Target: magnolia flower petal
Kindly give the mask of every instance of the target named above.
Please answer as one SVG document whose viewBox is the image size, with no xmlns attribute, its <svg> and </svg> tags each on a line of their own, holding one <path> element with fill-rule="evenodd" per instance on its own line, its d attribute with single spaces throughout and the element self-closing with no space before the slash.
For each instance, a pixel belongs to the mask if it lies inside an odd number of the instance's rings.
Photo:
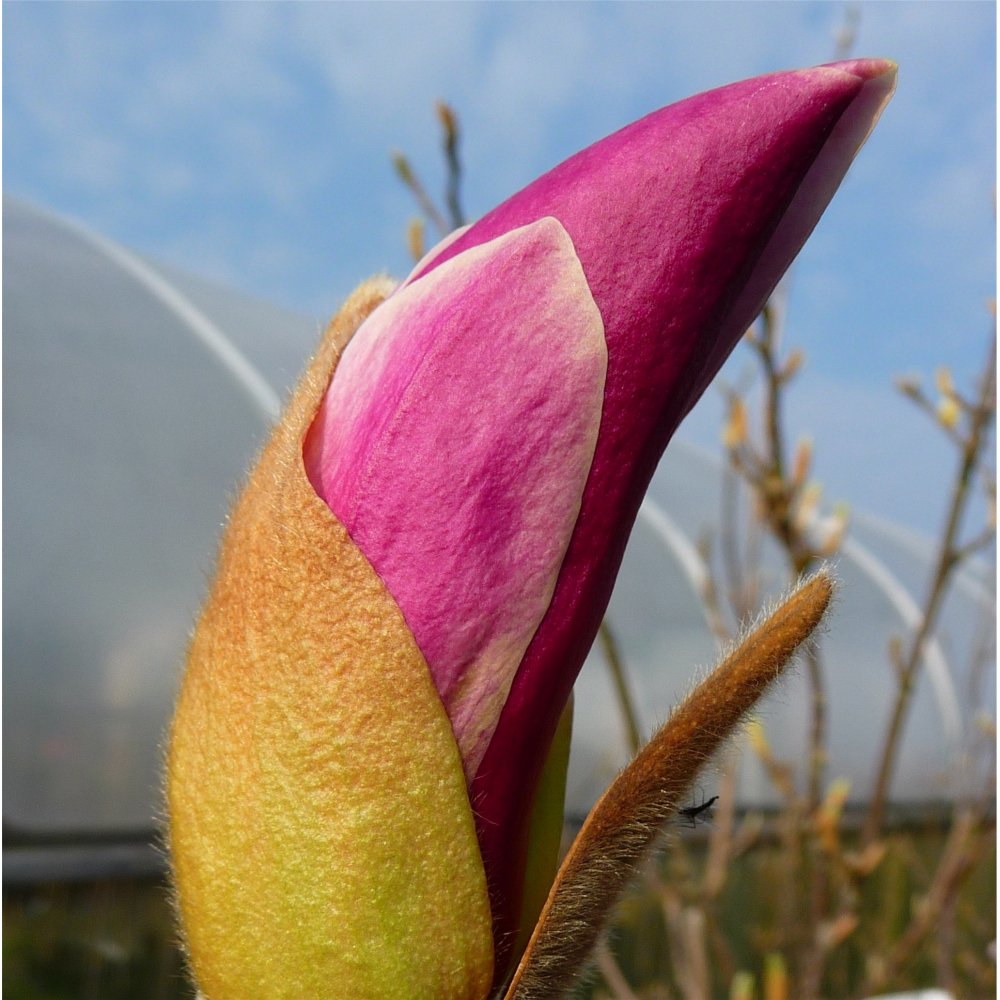
<svg viewBox="0 0 1000 1000">
<path fill-rule="evenodd" d="M 459 255 L 496 236 L 543 216 L 557 217 L 571 237 L 604 323 L 609 355 L 602 427 L 579 517 L 549 609 L 517 673 L 492 742 L 480 766 L 472 791 L 499 929 L 513 927 L 525 847 L 525 830 L 541 759 L 608 602 L 627 538 L 654 468 L 671 435 L 758 311 L 810 232 L 892 92 L 896 67 L 885 60 L 857 61 L 758 78 L 698 96 L 652 114 L 568 160 L 474 224 L 411 277 L 409 287 L 417 288 Z"/>
<path fill-rule="evenodd" d="M 348 346 L 306 442 L 305 463 L 312 482 L 393 594 L 428 664 L 448 714 L 471 781 L 489 743 L 518 665 L 548 607 L 577 517 L 599 430 L 607 357 L 602 324 L 568 235 L 556 220 L 544 218 L 457 257 L 419 283 L 402 289 L 372 314 Z"/>
<path fill-rule="evenodd" d="M 168 781 L 171 851 L 177 897 L 191 965 L 204 996 L 219 1000 L 338 996 L 393 1000 L 401 995 L 426 1000 L 484 1000 L 492 977 L 493 947 L 489 900 L 460 755 L 425 661 L 392 597 L 306 478 L 301 460 L 302 444 L 345 339 L 382 297 L 378 285 L 362 287 L 335 321 L 230 517 L 212 590 L 193 639 L 170 739 Z"/>
</svg>

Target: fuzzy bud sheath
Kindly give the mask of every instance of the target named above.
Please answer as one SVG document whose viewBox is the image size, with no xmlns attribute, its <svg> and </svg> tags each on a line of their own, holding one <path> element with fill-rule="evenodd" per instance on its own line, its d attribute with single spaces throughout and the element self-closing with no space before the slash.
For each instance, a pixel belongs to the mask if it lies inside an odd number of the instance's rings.
<svg viewBox="0 0 1000 1000">
<path fill-rule="evenodd" d="M 361 287 L 336 317 L 231 514 L 210 594 L 194 635 L 169 743 L 168 800 L 174 881 L 191 964 L 206 1000 L 339 997 L 378 1000 L 483 1000 L 508 982 L 526 941 L 532 940 L 511 990 L 540 998 L 562 989 L 594 936 L 572 930 L 579 947 L 552 959 L 559 924 L 599 926 L 647 833 L 636 839 L 629 814 L 663 819 L 710 750 L 700 724 L 682 725 L 598 807 L 587 836 L 606 846 L 576 849 L 551 893 L 562 814 L 571 688 L 601 621 L 641 498 L 668 439 L 754 317 L 817 221 L 892 92 L 896 68 L 883 60 L 858 60 L 738 83 L 661 110 L 575 156 L 430 253 L 398 289 L 377 280 Z M 711 696 L 712 739 L 723 739 L 764 685 L 732 670 Z M 625 861 L 604 888 L 579 895 L 579 872 L 602 858 L 620 827 Z M 780 667 L 809 629 L 794 631 Z M 530 970 L 540 963 L 554 972 L 539 979 Z"/>
<path fill-rule="evenodd" d="M 171 858 L 191 967 L 207 1000 L 263 1000 L 267 998 L 403 997 L 481 1000 L 492 979 L 493 951 L 489 902 L 462 765 L 449 723 L 425 662 L 391 595 L 310 484 L 302 467 L 302 445 L 343 345 L 392 286 L 372 281 L 358 290 L 336 318 L 232 513 L 211 594 L 196 629 L 172 733 L 169 780 Z"/>
</svg>

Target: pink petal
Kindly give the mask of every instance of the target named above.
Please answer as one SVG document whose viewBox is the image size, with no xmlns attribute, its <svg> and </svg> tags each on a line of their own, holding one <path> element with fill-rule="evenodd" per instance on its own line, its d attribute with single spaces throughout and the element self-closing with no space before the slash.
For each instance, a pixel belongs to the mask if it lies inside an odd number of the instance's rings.
<svg viewBox="0 0 1000 1000">
<path fill-rule="evenodd" d="M 480 243 L 545 215 L 557 218 L 569 232 L 604 322 L 609 354 L 604 412 L 600 435 L 579 518 L 550 607 L 518 671 L 493 740 L 473 785 L 481 841 L 490 877 L 500 942 L 516 911 L 527 819 L 541 762 L 567 696 L 600 624 L 639 504 L 667 441 L 757 313 L 816 223 L 892 91 L 896 67 L 884 60 L 856 61 L 759 78 L 703 94 L 657 112 L 571 158 L 497 208 L 439 252 L 409 282 L 417 288 L 447 262 Z"/>
<path fill-rule="evenodd" d="M 578 513 L 600 422 L 607 356 L 601 321 L 568 236 L 556 220 L 544 217 L 450 261 L 420 282 L 400 290 L 373 313 L 347 346 L 306 442 L 304 457 L 311 483 L 342 522 L 392 593 L 427 661 L 450 718 L 470 781 L 487 747 L 518 665 L 548 607 Z"/>
</svg>

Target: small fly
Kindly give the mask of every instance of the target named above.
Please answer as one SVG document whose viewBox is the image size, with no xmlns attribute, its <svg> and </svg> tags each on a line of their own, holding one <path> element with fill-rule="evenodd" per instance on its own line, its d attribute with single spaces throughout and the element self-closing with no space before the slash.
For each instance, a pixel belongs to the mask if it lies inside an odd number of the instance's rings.
<svg viewBox="0 0 1000 1000">
<path fill-rule="evenodd" d="M 678 810 L 678 816 L 684 823 L 692 828 L 696 827 L 699 819 L 708 820 L 711 814 L 710 811 L 714 803 L 718 800 L 719 796 L 715 795 L 698 805 L 694 805 L 682 808 Z"/>
</svg>

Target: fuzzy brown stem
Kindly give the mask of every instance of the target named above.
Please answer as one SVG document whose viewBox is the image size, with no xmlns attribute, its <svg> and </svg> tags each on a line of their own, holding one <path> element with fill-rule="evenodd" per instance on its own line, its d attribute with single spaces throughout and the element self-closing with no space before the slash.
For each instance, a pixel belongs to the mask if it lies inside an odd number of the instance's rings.
<svg viewBox="0 0 1000 1000">
<path fill-rule="evenodd" d="M 790 662 L 797 648 L 811 635 L 829 606 L 834 588 L 830 576 L 823 571 L 804 584 L 726 657 L 719 667 L 688 696 L 595 805 L 563 863 L 527 949 L 507 993 L 507 1000 L 551 1000 L 570 987 L 590 954 L 605 919 L 664 825 L 686 796 L 698 772 Z"/>
</svg>

